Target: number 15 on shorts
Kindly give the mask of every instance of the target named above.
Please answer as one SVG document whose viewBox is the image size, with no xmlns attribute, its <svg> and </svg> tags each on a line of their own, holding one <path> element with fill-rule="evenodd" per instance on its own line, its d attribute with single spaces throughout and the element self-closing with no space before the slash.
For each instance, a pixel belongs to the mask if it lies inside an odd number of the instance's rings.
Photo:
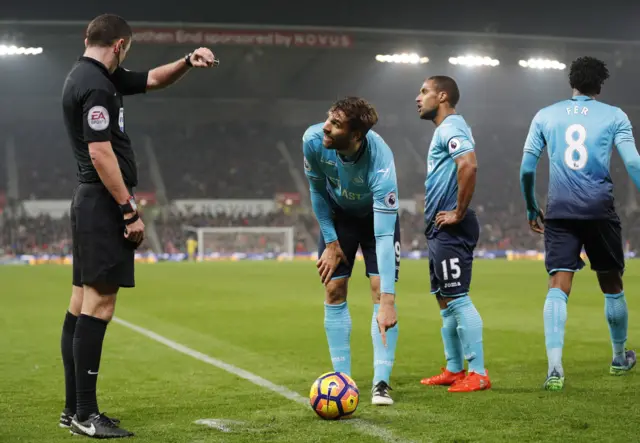
<svg viewBox="0 0 640 443">
<path fill-rule="evenodd" d="M 443 279 L 445 282 L 451 280 L 458 280 L 461 275 L 461 269 L 459 265 L 459 258 L 452 258 L 450 259 L 446 259 L 441 262 Z M 444 287 L 452 287 L 459 286 L 461 283 L 446 283 Z"/>
</svg>

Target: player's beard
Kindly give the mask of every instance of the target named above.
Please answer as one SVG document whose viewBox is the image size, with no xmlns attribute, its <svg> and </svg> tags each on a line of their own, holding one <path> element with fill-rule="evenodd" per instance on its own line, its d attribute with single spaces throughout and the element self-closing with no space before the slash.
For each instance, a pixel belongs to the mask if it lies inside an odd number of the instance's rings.
<svg viewBox="0 0 640 443">
<path fill-rule="evenodd" d="M 349 141 L 348 137 L 344 137 L 338 138 L 330 137 L 331 142 L 328 146 L 324 146 L 324 143 L 323 145 L 326 149 L 335 150 L 340 153 L 341 151 L 345 151 L 349 149 Z"/>
<path fill-rule="evenodd" d="M 430 110 L 422 110 L 421 115 L 420 113 L 420 118 L 424 120 L 428 120 L 432 121 L 437 117 L 438 111 L 438 107 L 436 107 Z"/>
</svg>

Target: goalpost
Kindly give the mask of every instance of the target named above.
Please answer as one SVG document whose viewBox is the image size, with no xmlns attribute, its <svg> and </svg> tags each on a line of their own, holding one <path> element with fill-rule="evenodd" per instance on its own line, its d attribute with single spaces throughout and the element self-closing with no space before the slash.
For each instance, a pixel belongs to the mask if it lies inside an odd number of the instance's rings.
<svg viewBox="0 0 640 443">
<path fill-rule="evenodd" d="M 205 259 L 205 255 L 218 253 L 223 256 L 228 255 L 272 255 L 277 258 L 293 259 L 295 248 L 293 227 L 199 227 L 185 226 L 184 230 L 197 234 L 199 262 Z"/>
</svg>

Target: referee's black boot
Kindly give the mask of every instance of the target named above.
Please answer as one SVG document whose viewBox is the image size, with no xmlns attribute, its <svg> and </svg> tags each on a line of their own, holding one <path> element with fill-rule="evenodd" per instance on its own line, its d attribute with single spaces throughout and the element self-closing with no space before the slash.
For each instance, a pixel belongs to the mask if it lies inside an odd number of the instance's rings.
<svg viewBox="0 0 640 443">
<path fill-rule="evenodd" d="M 62 428 L 70 428 L 74 414 L 70 409 L 65 409 L 61 412 L 60 417 L 59 426 Z M 120 420 L 116 418 L 108 417 L 111 421 L 118 425 L 120 424 Z"/>
<path fill-rule="evenodd" d="M 76 416 L 74 416 L 71 425 L 71 432 L 74 434 L 100 439 L 115 438 L 121 438 L 134 436 L 133 433 L 124 429 L 120 428 L 116 422 L 103 414 L 92 413 L 87 420 L 80 422 Z"/>
</svg>

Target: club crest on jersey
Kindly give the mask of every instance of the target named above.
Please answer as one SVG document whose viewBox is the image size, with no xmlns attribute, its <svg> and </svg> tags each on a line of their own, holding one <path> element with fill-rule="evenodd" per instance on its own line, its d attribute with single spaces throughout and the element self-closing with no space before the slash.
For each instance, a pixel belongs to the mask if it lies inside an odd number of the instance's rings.
<svg viewBox="0 0 640 443">
<path fill-rule="evenodd" d="M 364 182 L 364 178 L 362 176 L 358 176 L 352 179 L 353 183 L 358 184 L 363 184 Z"/>
<path fill-rule="evenodd" d="M 95 131 L 101 131 L 106 129 L 109 127 L 110 119 L 107 109 L 101 106 L 93 106 L 89 111 L 87 115 L 87 121 L 90 128 Z"/>
<path fill-rule="evenodd" d="M 460 142 L 457 138 L 453 138 L 449 141 L 448 145 L 449 153 L 452 154 L 459 148 L 461 143 Z"/>
<path fill-rule="evenodd" d="M 311 171 L 311 167 L 306 157 L 304 157 L 304 167 L 305 171 Z"/>
<path fill-rule="evenodd" d="M 395 193 L 396 192 L 389 192 L 385 197 L 384 201 L 386 206 L 390 208 L 395 208 L 397 201 L 397 197 Z"/>
</svg>

